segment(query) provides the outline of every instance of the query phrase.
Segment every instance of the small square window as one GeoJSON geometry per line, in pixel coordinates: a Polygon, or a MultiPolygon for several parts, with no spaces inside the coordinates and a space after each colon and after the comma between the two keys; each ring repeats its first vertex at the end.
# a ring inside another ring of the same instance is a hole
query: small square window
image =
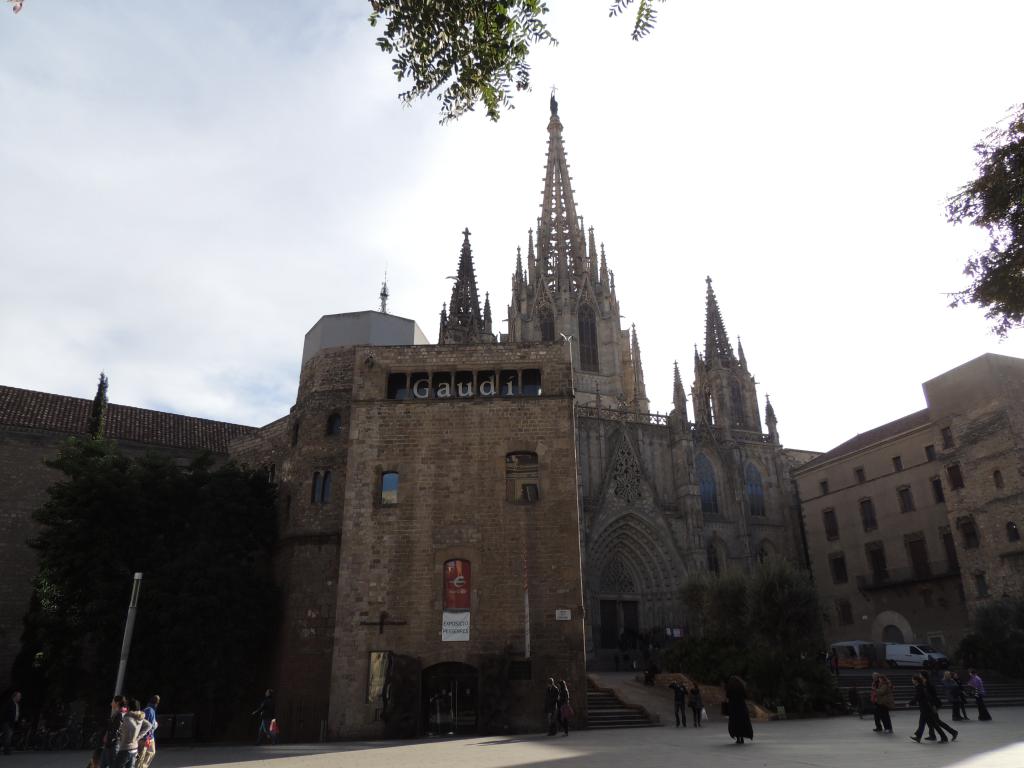
{"type": "Polygon", "coordinates": [[[903,470],[903,464],[901,456],[892,457],[892,461],[893,467],[895,472],[899,472],[903,470]]]}
{"type": "Polygon", "coordinates": [[[1006,523],[1007,538],[1009,542],[1017,542],[1021,540],[1021,536],[1017,524],[1012,521],[1006,523]]]}
{"type": "Polygon", "coordinates": [[[822,495],[827,495],[829,492],[829,485],[827,480],[821,480],[819,483],[820,491],[822,495]]]}
{"type": "Polygon", "coordinates": [[[962,517],[957,522],[957,526],[961,533],[964,548],[969,549],[978,548],[980,545],[979,533],[974,520],[968,517],[962,517]]]}
{"type": "Polygon", "coordinates": [[[838,523],[834,509],[831,508],[823,510],[823,520],[825,532],[827,540],[837,540],[839,537],[838,523]]]}
{"type": "Polygon", "coordinates": [[[536,453],[528,452],[514,452],[506,455],[506,501],[514,503],[536,503],[539,499],[539,486],[538,457],[536,453]]]}
{"type": "Polygon", "coordinates": [[[941,430],[941,434],[943,446],[944,449],[949,449],[954,447],[954,442],[952,433],[950,427],[943,427],[941,430]]]}
{"type": "Polygon", "coordinates": [[[861,516],[862,520],[863,530],[867,532],[874,530],[878,527],[876,514],[872,499],[866,498],[859,502],[861,516]]]}
{"type": "Polygon", "coordinates": [[[399,488],[399,473],[391,471],[381,473],[381,482],[380,503],[385,506],[398,504],[399,498],[398,494],[399,488]]]}
{"type": "Polygon", "coordinates": [[[926,445],[924,449],[925,450],[926,460],[931,461],[935,460],[936,456],[936,453],[934,445],[926,445]]]}
{"type": "Polygon", "coordinates": [[[903,513],[907,513],[915,510],[915,505],[913,495],[910,487],[905,486],[898,489],[897,493],[900,510],[903,513]]]}
{"type": "Polygon", "coordinates": [[[830,563],[830,567],[833,583],[838,584],[844,584],[848,582],[848,576],[846,566],[844,553],[834,553],[829,556],[830,563]]]}
{"type": "Polygon", "coordinates": [[[861,483],[865,482],[866,478],[865,472],[863,467],[857,467],[854,471],[855,477],[857,482],[861,483]]]}

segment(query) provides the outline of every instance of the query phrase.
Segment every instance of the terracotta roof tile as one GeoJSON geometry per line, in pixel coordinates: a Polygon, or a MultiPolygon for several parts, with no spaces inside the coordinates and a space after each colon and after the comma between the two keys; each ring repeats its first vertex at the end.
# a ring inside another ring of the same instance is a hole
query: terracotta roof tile
{"type": "Polygon", "coordinates": [[[860,450],[874,444],[927,424],[930,420],[928,409],[923,409],[860,434],[797,468],[797,473],[827,462],[834,458],[860,450]]]}
{"type": "MultiPolygon", "coordinates": [[[[257,428],[116,404],[109,404],[104,433],[109,438],[186,449],[207,450],[218,453],[227,453],[228,443],[235,438],[255,433],[257,428]]],[[[0,424],[19,427],[77,434],[86,433],[91,400],[9,387],[0,386],[0,424]]]]}

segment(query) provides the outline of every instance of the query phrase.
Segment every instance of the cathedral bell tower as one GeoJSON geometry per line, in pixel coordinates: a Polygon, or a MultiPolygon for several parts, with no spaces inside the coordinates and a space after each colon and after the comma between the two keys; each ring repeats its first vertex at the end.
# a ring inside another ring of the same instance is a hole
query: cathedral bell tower
{"type": "Polygon", "coordinates": [[[756,382],[748,370],[742,345],[738,343],[738,355],[734,353],[726,332],[711,279],[707,277],[705,348],[703,358],[695,348],[694,412],[697,423],[718,428],[727,435],[737,431],[761,433],[762,428],[756,393],[756,382]]]}
{"type": "Polygon", "coordinates": [[[622,330],[613,272],[608,269],[603,244],[598,252],[593,226],[585,231],[582,217],[577,215],[563,141],[557,102],[552,94],[546,170],[540,216],[536,231],[529,230],[525,268],[519,249],[512,279],[512,299],[508,308],[509,340],[515,342],[554,342],[564,338],[571,341],[577,399],[583,403],[596,401],[598,391],[607,403],[608,397],[620,407],[645,412],[649,410],[636,331],[622,330]]]}

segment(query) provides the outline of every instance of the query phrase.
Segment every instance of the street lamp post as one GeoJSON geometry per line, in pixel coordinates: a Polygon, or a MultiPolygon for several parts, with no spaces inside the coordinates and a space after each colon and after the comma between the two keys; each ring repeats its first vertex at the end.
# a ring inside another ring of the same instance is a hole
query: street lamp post
{"type": "Polygon", "coordinates": [[[143,576],[142,572],[136,572],[134,575],[130,601],[127,614],[118,670],[114,693],[115,697],[120,693],[123,685],[132,637],[140,590],[143,576]]]}

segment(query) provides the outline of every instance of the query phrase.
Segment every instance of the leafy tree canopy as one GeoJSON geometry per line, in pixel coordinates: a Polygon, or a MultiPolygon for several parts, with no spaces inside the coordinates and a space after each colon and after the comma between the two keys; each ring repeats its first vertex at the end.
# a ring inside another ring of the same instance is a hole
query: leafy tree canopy
{"type": "MultiPolygon", "coordinates": [[[[376,45],[384,52],[393,55],[392,68],[399,82],[409,82],[409,88],[398,95],[405,104],[435,93],[441,104],[441,123],[452,120],[482,104],[489,118],[497,121],[502,109],[511,109],[513,90],[527,90],[530,86],[530,69],[527,61],[531,45],[542,42],[558,45],[542,17],[549,12],[547,4],[541,0],[371,0],[370,25],[384,27],[376,45]]],[[[619,15],[635,2],[636,12],[632,37],[636,41],[652,32],[656,19],[656,3],[665,0],[612,0],[608,15],[619,15]]]]}
{"type": "Polygon", "coordinates": [[[40,555],[35,601],[26,623],[21,662],[24,673],[30,661],[43,670],[48,698],[69,701],[82,697],[93,703],[108,700],[114,684],[133,572],[144,574],[124,692],[142,698],[158,691],[172,711],[217,715],[214,725],[225,726],[225,713],[244,712],[251,703],[254,671],[259,671],[275,626],[276,599],[269,566],[275,532],[274,511],[275,491],[265,474],[200,458],[184,468],[161,456],[134,457],[123,454],[110,441],[70,439],[50,465],[64,475],[48,492],[49,499],[36,515],[41,531],[33,543],[40,555]]]}
{"type": "Polygon", "coordinates": [[[993,129],[975,148],[977,155],[977,177],[948,200],[947,211],[949,221],[956,223],[966,222],[985,229],[990,239],[989,247],[968,260],[964,272],[971,280],[970,286],[954,295],[953,305],[976,304],[986,309],[986,316],[995,323],[993,330],[1001,336],[1024,323],[1024,104],[1020,106],[1003,124],[993,129]]]}
{"type": "Polygon", "coordinates": [[[669,670],[683,672],[703,682],[716,684],[735,674],[748,681],[750,694],[770,706],[784,705],[791,712],[825,709],[836,705],[838,695],[830,674],[819,658],[823,648],[822,613],[815,588],[808,575],[782,560],[775,559],[758,568],[751,574],[727,574],[721,577],[697,576],[684,584],[681,596],[692,634],[670,647],[664,661],[669,670]]]}

